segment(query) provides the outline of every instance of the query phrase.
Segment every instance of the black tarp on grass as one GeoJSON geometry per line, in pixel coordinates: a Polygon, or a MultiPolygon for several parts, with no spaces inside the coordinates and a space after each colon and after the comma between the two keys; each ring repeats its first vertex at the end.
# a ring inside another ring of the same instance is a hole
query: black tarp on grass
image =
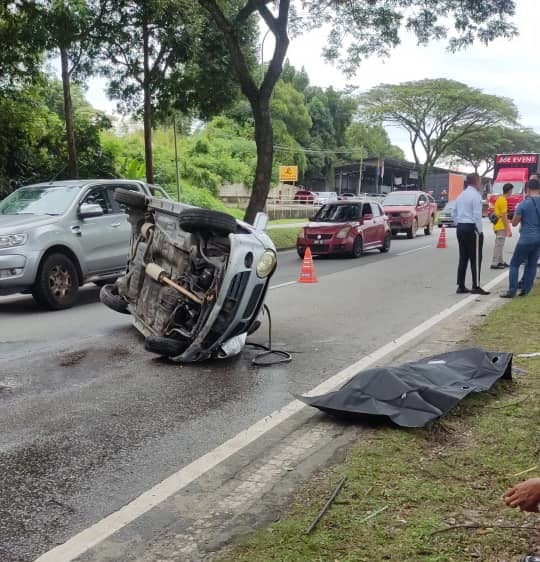
{"type": "Polygon", "coordinates": [[[486,391],[500,378],[512,379],[512,354],[488,352],[477,348],[470,348],[437,355],[402,365],[369,369],[356,375],[338,391],[315,397],[297,396],[300,400],[329,414],[348,417],[369,415],[388,418],[397,425],[407,427],[421,427],[448,412],[470,393],[486,391]]]}

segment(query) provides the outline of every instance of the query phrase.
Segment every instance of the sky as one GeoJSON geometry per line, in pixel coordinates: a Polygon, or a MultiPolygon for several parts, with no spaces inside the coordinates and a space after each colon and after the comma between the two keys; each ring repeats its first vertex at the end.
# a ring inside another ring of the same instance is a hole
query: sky
{"type": "MultiPolygon", "coordinates": [[[[521,123],[540,132],[540,102],[539,42],[540,0],[516,0],[517,12],[514,20],[519,30],[519,36],[511,40],[499,39],[487,46],[477,44],[455,54],[447,52],[445,42],[432,42],[426,47],[417,47],[413,37],[405,34],[400,44],[386,60],[373,57],[363,62],[354,78],[349,79],[336,67],[325,62],[321,55],[325,40],[324,30],[319,30],[291,40],[287,57],[296,68],[304,67],[309,75],[311,84],[323,87],[333,86],[337,90],[349,85],[356,86],[359,93],[381,83],[396,83],[427,78],[447,78],[457,80],[490,94],[508,97],[514,100],[519,110],[521,123]]],[[[112,113],[116,102],[108,100],[104,92],[105,82],[100,79],[93,79],[89,85],[86,98],[97,108],[112,113]]],[[[387,128],[391,141],[402,148],[408,158],[412,157],[407,135],[397,128],[387,128]]],[[[273,46],[270,33],[264,44],[264,60],[271,58],[273,46]]]]}

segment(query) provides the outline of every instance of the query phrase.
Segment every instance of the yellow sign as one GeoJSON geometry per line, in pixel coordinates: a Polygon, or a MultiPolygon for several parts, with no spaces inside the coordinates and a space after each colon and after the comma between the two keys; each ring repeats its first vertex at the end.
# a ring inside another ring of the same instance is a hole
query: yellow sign
{"type": "Polygon", "coordinates": [[[286,182],[294,182],[298,181],[298,166],[279,166],[279,181],[286,182]]]}

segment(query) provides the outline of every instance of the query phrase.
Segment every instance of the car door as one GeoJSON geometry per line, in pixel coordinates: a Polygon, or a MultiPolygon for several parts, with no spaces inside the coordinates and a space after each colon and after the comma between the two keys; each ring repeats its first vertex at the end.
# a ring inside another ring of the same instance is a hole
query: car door
{"type": "Polygon", "coordinates": [[[429,216],[429,208],[428,201],[426,196],[422,194],[418,197],[416,209],[417,216],[418,222],[418,227],[421,228],[428,224],[429,216]]]}
{"type": "Polygon", "coordinates": [[[376,236],[377,228],[371,204],[369,203],[363,203],[362,208],[362,226],[364,245],[365,248],[368,248],[372,246],[376,243],[376,236]]]}
{"type": "Polygon", "coordinates": [[[385,234],[385,220],[381,209],[377,203],[372,203],[371,207],[373,214],[375,226],[374,243],[378,244],[382,244],[384,240],[385,234]]]}

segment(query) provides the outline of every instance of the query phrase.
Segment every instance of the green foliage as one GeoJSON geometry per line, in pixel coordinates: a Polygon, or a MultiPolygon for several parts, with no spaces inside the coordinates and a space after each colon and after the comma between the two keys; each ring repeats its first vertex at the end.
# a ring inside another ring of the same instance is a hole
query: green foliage
{"type": "Polygon", "coordinates": [[[360,98],[366,116],[379,122],[401,127],[407,131],[411,140],[411,147],[417,164],[421,164],[420,148],[425,154],[422,176],[422,185],[430,170],[440,158],[449,153],[453,144],[461,138],[490,126],[515,123],[518,115],[517,109],[513,101],[506,98],[486,94],[480,90],[452,80],[444,79],[427,79],[397,84],[383,84],[373,88],[360,98]]]}
{"type": "Polygon", "coordinates": [[[385,129],[380,125],[371,125],[367,123],[359,122],[354,122],[348,128],[346,132],[346,142],[347,148],[351,149],[351,158],[355,159],[373,157],[384,157],[400,159],[406,158],[403,151],[397,146],[391,144],[389,137],[385,129]]]}
{"type": "Polygon", "coordinates": [[[531,129],[513,128],[499,126],[495,127],[489,127],[461,137],[459,130],[454,133],[459,138],[450,147],[447,155],[461,163],[471,165],[475,171],[485,175],[494,169],[495,155],[499,153],[540,152],[540,136],[531,129]]]}

